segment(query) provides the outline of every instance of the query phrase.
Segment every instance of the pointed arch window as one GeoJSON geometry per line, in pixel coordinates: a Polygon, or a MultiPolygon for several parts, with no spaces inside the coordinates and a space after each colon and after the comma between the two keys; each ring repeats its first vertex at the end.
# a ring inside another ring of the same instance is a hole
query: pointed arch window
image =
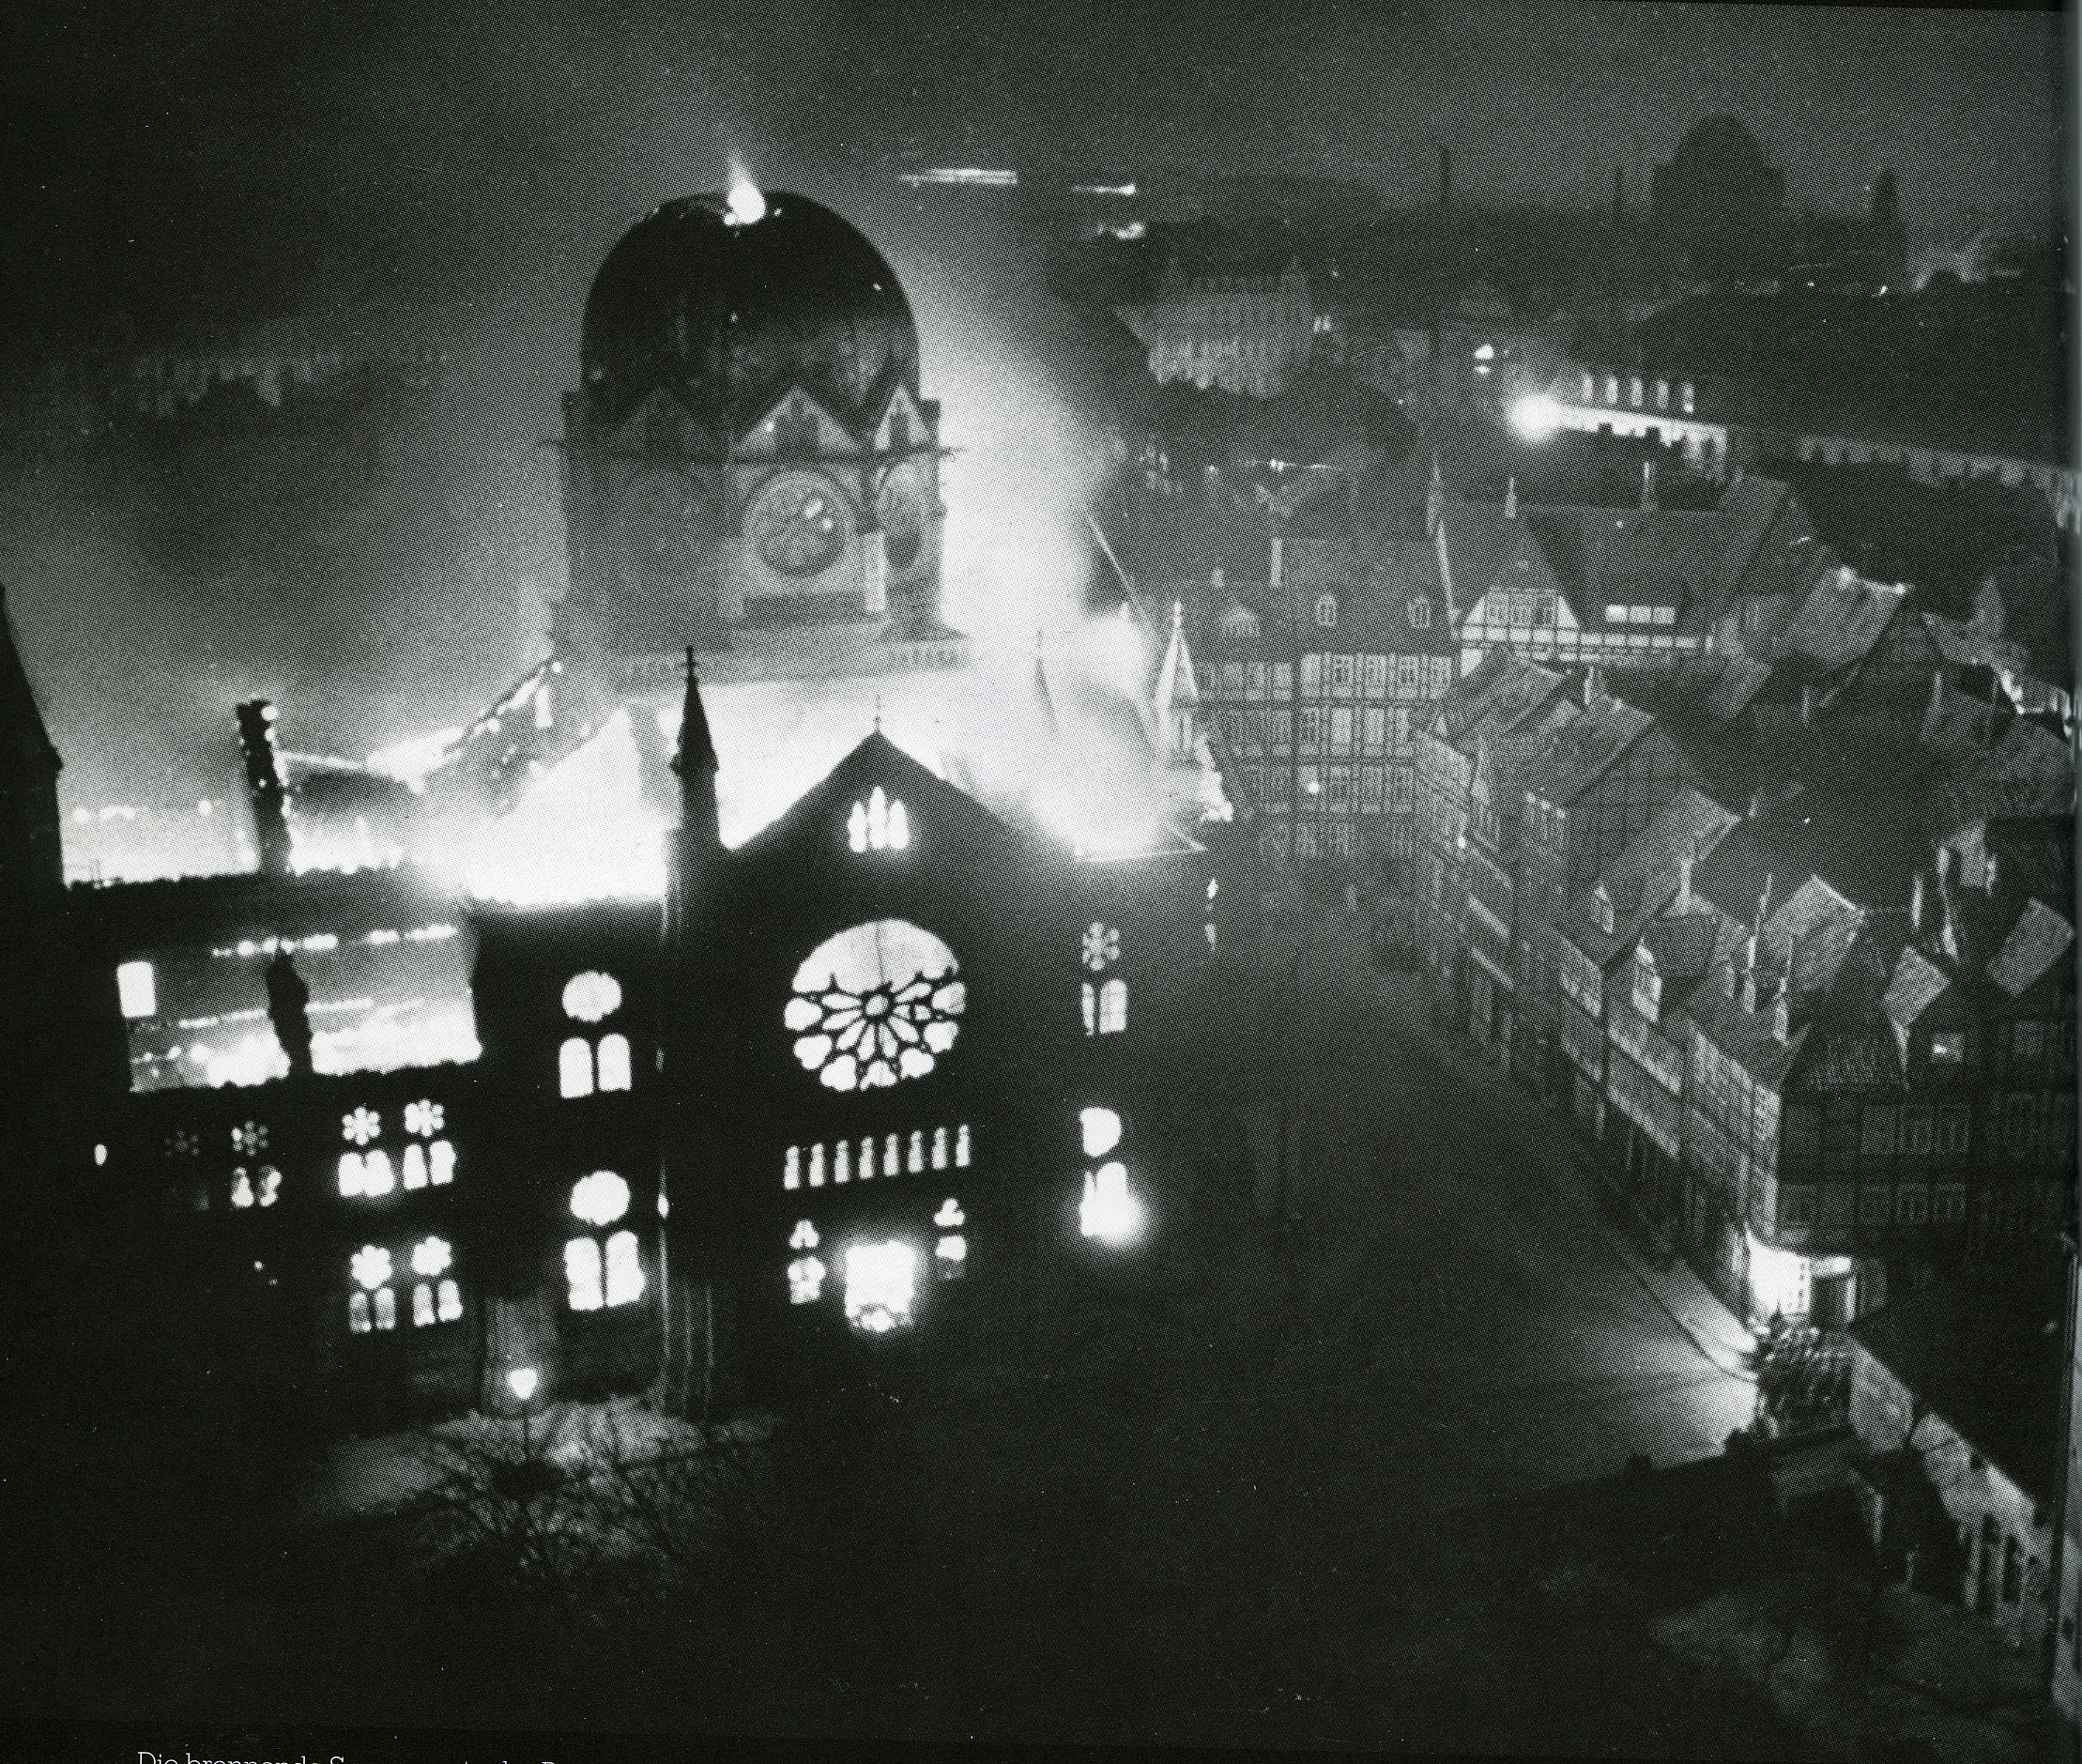
{"type": "Polygon", "coordinates": [[[1080,982],[1080,1014],[1087,1036],[1124,1033],[1127,1022],[1128,989],[1126,980],[1111,971],[1121,959],[1121,939],[1118,928],[1095,921],[1087,927],[1080,937],[1080,962],[1093,977],[1080,982]]]}
{"type": "Polygon", "coordinates": [[[848,821],[849,846],[855,853],[907,851],[911,838],[909,813],[902,800],[890,798],[881,786],[876,785],[865,801],[855,800],[848,821]]]}

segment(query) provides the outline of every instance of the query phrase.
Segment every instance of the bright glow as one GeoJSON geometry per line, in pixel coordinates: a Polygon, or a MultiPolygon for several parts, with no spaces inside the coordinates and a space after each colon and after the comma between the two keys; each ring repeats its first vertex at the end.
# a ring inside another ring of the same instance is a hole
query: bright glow
{"type": "Polygon", "coordinates": [[[348,1308],[350,1329],[357,1334],[368,1333],[372,1327],[370,1308],[367,1293],[359,1290],[349,1294],[348,1308]]]}
{"type": "Polygon", "coordinates": [[[506,1381],[513,1395],[523,1404],[530,1401],[539,1386],[539,1374],[536,1368],[529,1366],[512,1368],[508,1373],[506,1381]]]}
{"type": "Polygon", "coordinates": [[[280,1171],[271,1166],[264,1166],[261,1171],[258,1190],[258,1204],[263,1209],[275,1204],[279,1196],[282,1178],[280,1171]]]}
{"type": "Polygon", "coordinates": [[[1473,353],[1474,360],[1482,362],[1492,361],[1495,359],[1496,351],[1493,344],[1484,343],[1476,347],[1473,353]]]}
{"type": "Polygon", "coordinates": [[[385,1285],[392,1276],[392,1258],[388,1249],[369,1244],[354,1253],[350,1262],[350,1270],[356,1281],[363,1287],[372,1290],[385,1285]]]}
{"type": "Polygon", "coordinates": [[[1116,1247],[1134,1242],[1142,1233],[1146,1216],[1141,1203],[1129,1190],[1125,1167],[1116,1160],[1086,1174],[1079,1212],[1081,1235],[1116,1247]]]}
{"type": "Polygon", "coordinates": [[[598,1085],[601,1092],[625,1092],[631,1089],[632,1068],[630,1043],[626,1036],[617,1032],[602,1036],[597,1049],[598,1085]]]}
{"type": "Polygon", "coordinates": [[[960,1124],[957,1129],[955,1164],[957,1169],[969,1168],[971,1161],[971,1131],[968,1124],[960,1124]]]}
{"type": "Polygon", "coordinates": [[[366,1107],[360,1107],[343,1117],[343,1137],[357,1145],[366,1145],[381,1133],[380,1115],[366,1107]]]}
{"type": "Polygon", "coordinates": [[[866,803],[855,802],[848,821],[850,848],[855,852],[908,850],[911,838],[908,812],[902,801],[889,799],[880,785],[872,789],[866,803]]]}
{"type": "Polygon", "coordinates": [[[561,997],[562,1008],[567,1016],[585,1023],[596,1023],[619,1009],[622,1001],[622,989],[612,975],[597,971],[587,971],[574,975],[565,985],[561,997]]]}
{"type": "Polygon", "coordinates": [[[431,1181],[436,1186],[447,1185],[453,1180],[456,1158],[453,1145],[446,1140],[436,1141],[429,1148],[431,1164],[431,1181]]]}
{"type": "Polygon", "coordinates": [[[605,1301],[611,1307],[631,1304],[641,1298],[646,1287],[646,1281],[641,1265],[638,1241],[634,1232],[622,1231],[610,1235],[606,1243],[606,1270],[605,1301]]]}
{"type": "Polygon", "coordinates": [[[411,1256],[411,1265],[415,1273],[429,1278],[437,1277],[447,1272],[452,1265],[452,1250],[447,1241],[437,1236],[429,1236],[414,1246],[411,1256]]]}
{"type": "Polygon", "coordinates": [[[247,1172],[241,1168],[235,1173],[230,1192],[230,1204],[237,1209],[251,1208],[254,1203],[254,1193],[247,1172]]]}
{"type": "Polygon", "coordinates": [[[967,997],[953,953],[939,938],[908,921],[885,919],[856,926],[827,940],[799,967],[782,1020],[797,1036],[793,1050],[804,1069],[816,1072],[824,1085],[838,1091],[884,1087],[931,1072],[940,1055],[953,1046],[967,997]]]}
{"type": "Polygon", "coordinates": [[[380,1197],[392,1191],[395,1182],[390,1158],[384,1151],[377,1149],[364,1154],[361,1191],[364,1196],[380,1197]]]}
{"type": "Polygon", "coordinates": [[[1115,1110],[1103,1107],[1088,1107],[1080,1111],[1080,1123],[1083,1152],[1087,1158],[1098,1158],[1114,1150],[1121,1143],[1123,1129],[1121,1116],[1115,1110]]]}
{"type": "Polygon", "coordinates": [[[733,227],[750,225],[761,220],[767,212],[767,205],[762,193],[742,168],[733,168],[732,181],[728,192],[724,218],[726,224],[733,227]]]}
{"type": "Polygon", "coordinates": [[[947,1267],[946,1271],[950,1272],[959,1267],[966,1260],[966,1241],[963,1235],[957,1234],[941,1236],[936,1246],[936,1255],[947,1267]]]}
{"type": "Polygon", "coordinates": [[[396,1326],[396,1300],[394,1292],[389,1285],[378,1289],[374,1296],[375,1324],[378,1330],[392,1330],[396,1326]]]}
{"type": "Polygon", "coordinates": [[[250,1157],[268,1147],[269,1137],[268,1127],[256,1122],[249,1121],[231,1130],[231,1139],[235,1151],[250,1157]]]}
{"type": "Polygon", "coordinates": [[[128,1020],[148,1019],[157,1014],[155,972],[151,961],[139,959],[121,963],[116,972],[121,1014],[128,1020]]]}
{"type": "Polygon", "coordinates": [[[845,1311],[848,1322],[869,1334],[882,1334],[910,1324],[915,1296],[918,1255],[912,1246],[897,1239],[854,1246],[848,1249],[845,1259],[845,1311]]]}
{"type": "Polygon", "coordinates": [[[1101,1035],[1125,1032],[1127,1022],[1128,987],[1124,979],[1114,977],[1104,981],[1098,989],[1096,1033],[1101,1035]]]}
{"type": "Polygon", "coordinates": [[[424,1146],[413,1143],[406,1147],[402,1157],[401,1171],[402,1187],[408,1191],[421,1189],[427,1186],[428,1179],[424,1146]]]}
{"type": "Polygon", "coordinates": [[[582,1037],[570,1037],[560,1045],[559,1060],[559,1096],[567,1100],[592,1095],[593,1085],[592,1051],[589,1043],[582,1037]]]}
{"type": "Polygon", "coordinates": [[[437,1292],[438,1318],[441,1322],[458,1321],[462,1314],[462,1305],[458,1282],[452,1279],[445,1279],[439,1281],[437,1292]]]}
{"type": "Polygon", "coordinates": [[[957,1230],[966,1223],[966,1216],[957,1197],[949,1197],[934,1216],[933,1222],[936,1227],[943,1231],[957,1230]]]}
{"type": "Polygon", "coordinates": [[[1083,931],[1080,943],[1080,954],[1083,964],[1095,974],[1100,973],[1120,958],[1121,946],[1118,929],[1095,921],[1083,931]]]}
{"type": "Polygon", "coordinates": [[[429,1100],[420,1100],[406,1105],[404,1115],[406,1132],[428,1138],[440,1131],[445,1124],[445,1110],[441,1104],[429,1100]]]}
{"type": "Polygon", "coordinates": [[[791,1261],[788,1267],[790,1303],[796,1305],[814,1303],[820,1297],[823,1281],[829,1271],[821,1260],[812,1254],[791,1261]]]}
{"type": "Polygon", "coordinates": [[[1517,400],[1510,408],[1509,421],[1512,427],[1523,438],[1532,441],[1548,439],[1561,425],[1562,408],[1552,396],[1542,393],[1530,393],[1517,400]]]}
{"type": "Polygon", "coordinates": [[[567,1241],[564,1257],[568,1307],[576,1311],[597,1311],[603,1307],[601,1257],[599,1244],[592,1237],[580,1237],[567,1241]]]}
{"type": "Polygon", "coordinates": [[[415,1285],[413,1293],[413,1322],[415,1327],[432,1327],[436,1320],[434,1297],[431,1287],[422,1282],[415,1285]]]}
{"type": "Polygon", "coordinates": [[[1753,1234],[1750,1238],[1750,1281],[1753,1311],[1758,1316],[1768,1317],[1774,1314],[1787,1317],[1805,1316],[1811,1308],[1811,1258],[1760,1242],[1753,1234]]]}
{"type": "Polygon", "coordinates": [[[601,1169],[582,1178],[574,1185],[569,1203],[572,1214],[589,1225],[604,1226],[621,1219],[627,1211],[631,1199],[629,1186],[620,1173],[601,1169]]]}
{"type": "Polygon", "coordinates": [[[795,1226],[788,1240],[788,1248],[798,1250],[815,1250],[821,1240],[812,1222],[807,1219],[801,1219],[795,1226]]]}

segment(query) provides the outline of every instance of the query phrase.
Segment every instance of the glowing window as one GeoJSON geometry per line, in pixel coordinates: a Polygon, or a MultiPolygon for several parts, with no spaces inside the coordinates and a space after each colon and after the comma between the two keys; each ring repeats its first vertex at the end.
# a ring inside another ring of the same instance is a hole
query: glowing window
{"type": "Polygon", "coordinates": [[[338,1182],[339,1191],[343,1197],[358,1197],[362,1191],[363,1159],[360,1154],[350,1152],[341,1155],[338,1167],[338,1182]]]}
{"type": "Polygon", "coordinates": [[[357,1334],[368,1333],[373,1327],[368,1295],[364,1292],[357,1291],[349,1295],[348,1309],[350,1329],[357,1334]]]}
{"type": "Polygon", "coordinates": [[[404,1113],[404,1124],[407,1133],[422,1138],[430,1138],[441,1131],[445,1124],[445,1111],[442,1105],[430,1099],[423,1099],[406,1105],[404,1113]]]}
{"type": "Polygon", "coordinates": [[[799,1220],[790,1235],[788,1245],[789,1249],[805,1250],[816,1249],[821,1240],[812,1221],[807,1219],[799,1220]]]}
{"type": "Polygon", "coordinates": [[[907,1170],[913,1173],[923,1173],[925,1166],[925,1138],[922,1130],[914,1130],[910,1136],[907,1170]]]}
{"type": "Polygon", "coordinates": [[[931,1167],[936,1171],[944,1170],[949,1167],[949,1136],[944,1126],[934,1129],[931,1149],[931,1167]]]}
{"type": "Polygon", "coordinates": [[[242,1168],[235,1171],[230,1190],[230,1204],[234,1209],[251,1208],[255,1203],[255,1194],[248,1172],[242,1168]]]}
{"type": "Polygon", "coordinates": [[[822,1285],[828,1271],[822,1261],[814,1255],[804,1255],[788,1264],[790,1305],[804,1305],[817,1302],[821,1296],[822,1285]]]}
{"type": "Polygon", "coordinates": [[[267,1148],[269,1141],[269,1130],[266,1126],[253,1121],[249,1121],[230,1131],[234,1151],[251,1157],[267,1148]]]}
{"type": "Polygon", "coordinates": [[[956,1168],[969,1168],[971,1161],[971,1129],[967,1124],[961,1124],[957,1127],[955,1160],[956,1168]]]}
{"type": "Polygon", "coordinates": [[[363,1288],[373,1290],[386,1284],[392,1276],[392,1260],[389,1250],[369,1244],[357,1251],[350,1260],[350,1271],[355,1281],[363,1288]]]}
{"type": "Polygon", "coordinates": [[[563,989],[561,996],[562,1009],[568,1018],[589,1024],[599,1022],[619,1009],[622,1002],[622,989],[612,975],[597,971],[585,971],[572,976],[563,989]]]}
{"type": "Polygon", "coordinates": [[[256,1193],[257,1204],[263,1208],[273,1205],[279,1198],[282,1180],[281,1172],[272,1166],[263,1166],[258,1173],[256,1193]]]}
{"type": "Polygon", "coordinates": [[[462,1305],[458,1282],[452,1279],[443,1279],[437,1284],[437,1315],[440,1322],[457,1321],[462,1316],[462,1305]]]}
{"type": "Polygon", "coordinates": [[[363,1147],[379,1136],[381,1128],[380,1115],[367,1107],[360,1107],[343,1116],[343,1137],[353,1144],[363,1147]]]}
{"type": "Polygon", "coordinates": [[[811,1188],[824,1187],[826,1176],[825,1147],[820,1143],[811,1147],[809,1165],[809,1181],[811,1188]]]}
{"type": "Polygon", "coordinates": [[[437,1140],[429,1146],[430,1179],[434,1186],[447,1185],[454,1179],[456,1158],[453,1145],[446,1140],[437,1140]]]}
{"type": "Polygon", "coordinates": [[[452,1265],[452,1250],[447,1241],[437,1236],[428,1236],[413,1247],[410,1265],[416,1274],[429,1278],[437,1277],[447,1272],[452,1265]]]}
{"type": "Polygon", "coordinates": [[[817,1072],[822,1084],[838,1091],[883,1087],[927,1074],[955,1042],[967,993],[952,951],[933,934],[904,920],[885,919],[852,927],[821,943],[797,971],[783,1023],[797,1035],[793,1050],[804,1069],[817,1072]]]}
{"type": "Polygon", "coordinates": [[[848,1322],[867,1333],[881,1334],[910,1324],[915,1296],[918,1253],[910,1244],[896,1240],[852,1246],[846,1251],[844,1305],[848,1322]]]}
{"type": "Polygon", "coordinates": [[[602,1092],[625,1092],[631,1088],[632,1065],[630,1045],[626,1036],[618,1032],[602,1036],[597,1051],[598,1086],[602,1092]]]}
{"type": "Polygon", "coordinates": [[[849,1183],[851,1179],[851,1147],[849,1142],[839,1141],[834,1147],[833,1165],[833,1181],[839,1184],[849,1183]]]}
{"type": "Polygon", "coordinates": [[[627,1230],[614,1233],[605,1242],[605,1302],[610,1307],[631,1304],[641,1298],[646,1285],[636,1235],[627,1230]]]}
{"type": "Polygon", "coordinates": [[[871,1136],[863,1139],[861,1143],[858,1173],[863,1180],[872,1179],[876,1173],[876,1142],[871,1136]]]}
{"type": "Polygon", "coordinates": [[[1080,1008],[1085,1035],[1089,1036],[1096,1034],[1096,989],[1088,980],[1080,984],[1080,1008]]]}
{"type": "Polygon", "coordinates": [[[1083,1152],[1087,1158],[1098,1158],[1114,1150],[1121,1143],[1123,1129],[1121,1115],[1111,1108],[1091,1107],[1080,1111],[1080,1127],[1083,1152]]]}
{"type": "Polygon", "coordinates": [[[1128,989],[1125,980],[1116,977],[1105,981],[1098,990],[1096,1032],[1100,1035],[1125,1032],[1127,1025],[1128,989]]]}
{"type": "Polygon", "coordinates": [[[424,1146],[413,1143],[406,1147],[401,1159],[401,1185],[407,1190],[416,1190],[428,1186],[428,1176],[424,1146]]]}
{"type": "Polygon", "coordinates": [[[574,1311],[595,1311],[604,1306],[600,1247],[592,1237],[580,1237],[567,1241],[564,1253],[568,1305],[574,1311]]]}
{"type": "Polygon", "coordinates": [[[413,1322],[415,1327],[431,1327],[436,1321],[434,1296],[431,1286],[424,1282],[415,1284],[413,1292],[413,1322]]]}
{"type": "Polygon", "coordinates": [[[374,1295],[375,1326],[378,1331],[393,1330],[396,1326],[396,1299],[394,1291],[388,1285],[377,1290],[374,1295]]]}
{"type": "Polygon", "coordinates": [[[1332,593],[1326,592],[1316,597],[1313,609],[1315,623],[1321,628],[1333,628],[1337,625],[1339,610],[1337,597],[1332,593]]]}
{"type": "Polygon", "coordinates": [[[933,1217],[933,1224],[941,1234],[935,1246],[935,1264],[942,1280],[958,1279],[965,1268],[967,1246],[961,1228],[966,1224],[966,1215],[957,1197],[949,1196],[933,1217]]]}
{"type": "Polygon", "coordinates": [[[880,786],[874,787],[865,802],[854,802],[848,823],[850,848],[856,852],[907,850],[911,840],[907,809],[901,801],[888,798],[880,786]]]}
{"type": "Polygon", "coordinates": [[[1080,942],[1080,959],[1084,966],[1095,974],[1102,973],[1121,957],[1121,945],[1119,929],[1095,921],[1083,931],[1080,942]]]}
{"type": "Polygon", "coordinates": [[[627,1211],[631,1197],[629,1185],[615,1172],[601,1170],[581,1178],[574,1185],[569,1204],[572,1214],[589,1225],[604,1226],[621,1219],[627,1211]]]}
{"type": "Polygon", "coordinates": [[[1141,1235],[1144,1221],[1144,1209],[1130,1190],[1125,1165],[1115,1160],[1086,1173],[1079,1209],[1080,1231],[1085,1237],[1116,1246],[1129,1243],[1141,1235]]]}
{"type": "Polygon", "coordinates": [[[368,1197],[378,1197],[390,1193],[396,1185],[390,1161],[387,1153],[380,1149],[374,1149],[364,1154],[360,1193],[368,1197]]]}
{"type": "Polygon", "coordinates": [[[157,1007],[155,969],[150,961],[139,959],[121,963],[116,970],[119,1000],[122,1015],[129,1020],[154,1017],[157,1007]]]}
{"type": "Polygon", "coordinates": [[[593,1066],[591,1047],[586,1039],[574,1036],[565,1039],[559,1049],[559,1095],[566,1099],[590,1096],[593,1091],[593,1066]]]}
{"type": "Polygon", "coordinates": [[[784,1158],[784,1189],[790,1190],[798,1189],[801,1185],[801,1147],[792,1145],[787,1148],[784,1158]]]}

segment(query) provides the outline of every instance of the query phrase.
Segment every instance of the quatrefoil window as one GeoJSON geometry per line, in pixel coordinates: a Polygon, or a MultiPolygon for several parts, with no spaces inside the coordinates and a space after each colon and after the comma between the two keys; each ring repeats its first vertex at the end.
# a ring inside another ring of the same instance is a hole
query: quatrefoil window
{"type": "Polygon", "coordinates": [[[967,991],[953,952],[935,935],[907,921],[885,919],[856,926],[827,940],[798,969],[783,1017],[786,1027],[796,1034],[794,1052],[804,1069],[817,1073],[823,1085],[840,1091],[879,1088],[927,1075],[955,1042],[967,991]]]}

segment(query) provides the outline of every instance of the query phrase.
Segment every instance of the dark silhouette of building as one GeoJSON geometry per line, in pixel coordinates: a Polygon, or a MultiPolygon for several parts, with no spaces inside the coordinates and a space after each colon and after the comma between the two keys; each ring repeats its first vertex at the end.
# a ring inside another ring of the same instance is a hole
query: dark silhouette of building
{"type": "Polygon", "coordinates": [[[1654,169],[1651,190],[1652,222],[1685,267],[1711,280],[1759,273],[1768,267],[1784,202],[1784,173],[1768,164],[1762,149],[1749,130],[1733,116],[1718,115],[1696,124],[1679,143],[1669,162],[1654,169]]]}

